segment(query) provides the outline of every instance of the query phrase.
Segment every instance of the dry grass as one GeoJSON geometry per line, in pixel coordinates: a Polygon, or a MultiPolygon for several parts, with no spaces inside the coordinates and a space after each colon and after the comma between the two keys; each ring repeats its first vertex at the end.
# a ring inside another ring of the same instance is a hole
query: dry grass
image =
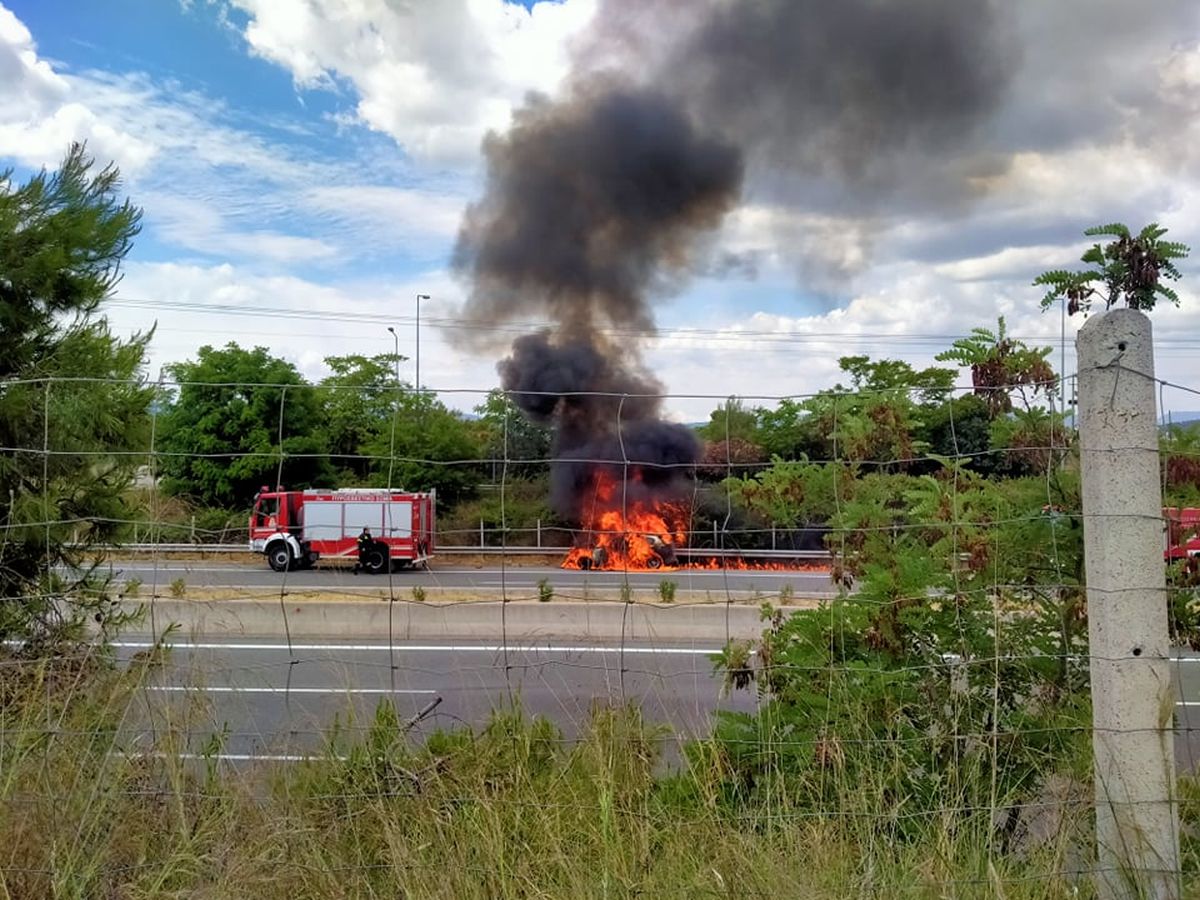
{"type": "Polygon", "coordinates": [[[429,898],[754,897],[1071,898],[1092,896],[1089,882],[1060,874],[1072,850],[1070,839],[1047,840],[1021,861],[994,851],[991,810],[952,812],[964,798],[951,795],[898,831],[889,811],[901,798],[887,798],[871,783],[822,785],[825,808],[813,809],[802,780],[746,803],[718,744],[695,744],[682,771],[665,777],[658,750],[663,735],[630,710],[599,710],[579,741],[566,743],[551,725],[503,711],[482,731],[433,735],[420,748],[404,738],[402,722],[384,705],[356,740],[334,733],[326,758],[271,768],[235,769],[218,762],[219,737],[208,744],[212,757],[182,762],[176,752],[196,725],[186,710],[158,722],[156,741],[131,756],[117,726],[138,715],[142,699],[137,687],[157,663],[153,652],[119,675],[93,664],[9,666],[0,717],[0,898],[253,898],[398,897],[429,898]]]}

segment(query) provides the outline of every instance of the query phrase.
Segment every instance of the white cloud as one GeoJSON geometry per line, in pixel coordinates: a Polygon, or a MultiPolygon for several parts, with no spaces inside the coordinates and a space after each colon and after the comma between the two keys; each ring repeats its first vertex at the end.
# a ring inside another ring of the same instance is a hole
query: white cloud
{"type": "Polygon", "coordinates": [[[422,189],[357,184],[353,185],[326,185],[313,188],[303,198],[305,204],[322,213],[329,221],[341,223],[364,239],[378,243],[397,243],[410,248],[434,241],[442,244],[457,233],[466,199],[422,189]]]}
{"type": "Polygon", "coordinates": [[[1063,248],[1058,246],[1044,246],[1008,247],[993,253],[964,259],[934,267],[935,272],[957,281],[1001,280],[1015,278],[1028,279],[1029,273],[1035,273],[1063,266],[1063,248]]]}
{"type": "Polygon", "coordinates": [[[92,152],[103,158],[118,159],[128,173],[144,167],[156,153],[154,146],[110,124],[93,110],[74,88],[71,82],[57,73],[48,62],[40,58],[31,33],[11,11],[0,4],[0,82],[4,87],[0,94],[0,157],[8,157],[34,168],[52,165],[61,159],[66,148],[72,141],[88,141],[92,152]]]}
{"type": "Polygon", "coordinates": [[[448,346],[437,323],[459,299],[458,288],[445,272],[431,271],[409,279],[390,281],[367,280],[321,283],[291,275],[274,275],[232,264],[202,265],[187,263],[131,263],[107,314],[116,329],[131,331],[159,322],[147,370],[154,375],[163,364],[195,357],[199,346],[237,341],[243,346],[263,346],[294,363],[312,381],[329,373],[322,360],[329,355],[391,353],[395,347],[410,360],[402,366],[402,378],[412,381],[415,373],[416,329],[416,293],[429,294],[433,299],[421,302],[421,378],[425,386],[445,391],[444,401],[463,410],[480,403],[480,397],[496,385],[495,359],[457,352],[448,346]],[[396,338],[386,330],[389,324],[396,329],[396,338]]]}
{"type": "Polygon", "coordinates": [[[567,39],[581,29],[594,13],[595,0],[569,0],[537,3],[531,10],[502,0],[420,0],[398,4],[387,0],[230,0],[250,17],[243,34],[253,52],[289,70],[299,87],[335,89],[341,80],[349,83],[357,95],[356,116],[364,124],[395,139],[410,155],[425,161],[459,164],[476,160],[481,137],[488,129],[505,127],[512,109],[529,90],[551,91],[568,72],[567,39]]]}
{"type": "Polygon", "coordinates": [[[262,260],[279,263],[319,261],[333,257],[338,251],[335,246],[323,240],[286,234],[266,229],[242,230],[232,226],[214,205],[176,195],[166,194],[146,194],[138,197],[152,212],[157,236],[178,246],[207,254],[262,260]]]}
{"type": "Polygon", "coordinates": [[[39,56],[31,33],[12,12],[0,5],[0,124],[0,156],[32,167],[55,166],[71,142],[85,140],[98,162],[114,161],[120,167],[134,200],[144,207],[146,234],[162,242],[211,257],[252,261],[260,268],[272,264],[349,260],[360,254],[377,255],[384,246],[394,251],[415,251],[427,258],[444,254],[465,200],[433,189],[359,183],[365,167],[306,156],[286,142],[275,142],[228,123],[234,114],[223,102],[174,83],[157,82],[145,74],[102,71],[62,72],[39,56]],[[291,233],[300,224],[305,233],[291,233]]]}

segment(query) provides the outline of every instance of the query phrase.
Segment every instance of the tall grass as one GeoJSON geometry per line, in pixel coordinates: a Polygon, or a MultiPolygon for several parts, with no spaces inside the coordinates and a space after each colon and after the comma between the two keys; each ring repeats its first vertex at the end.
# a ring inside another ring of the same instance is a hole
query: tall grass
{"type": "Polygon", "coordinates": [[[803,794],[813,786],[782,778],[774,790],[735,784],[726,751],[714,741],[691,745],[679,770],[665,776],[660,752],[666,735],[631,709],[599,709],[579,739],[566,742],[550,723],[499,710],[484,729],[435,734],[417,745],[391,707],[382,704],[364,729],[331,731],[325,757],[300,763],[237,769],[217,760],[222,741],[218,729],[199,760],[181,760],[177,752],[197,725],[188,709],[158,722],[153,741],[129,747],[122,730],[144,707],[139,685],[160,659],[151,652],[120,673],[92,658],[0,666],[0,898],[306,898],[347,897],[476,898],[708,897],[731,898],[954,897],[1067,898],[1092,896],[1089,881],[1063,874],[1077,838],[1051,836],[1023,855],[996,851],[993,810],[962,810],[950,795],[900,830],[889,823],[888,810],[905,798],[886,797],[870,778],[827,779],[820,811],[803,794]]]}

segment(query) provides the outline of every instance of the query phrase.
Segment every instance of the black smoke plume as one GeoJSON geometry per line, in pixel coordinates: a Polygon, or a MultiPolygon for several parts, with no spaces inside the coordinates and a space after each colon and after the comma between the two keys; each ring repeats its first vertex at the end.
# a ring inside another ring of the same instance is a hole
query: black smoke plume
{"type": "Polygon", "coordinates": [[[637,340],[654,329],[648,299],[671,273],[686,270],[694,235],[716,226],[738,196],[742,173],[740,153],[728,143],[698,134],[686,112],[660,93],[607,84],[580,89],[566,101],[530,100],[506,136],[489,136],[484,147],[489,176],[485,197],[468,210],[454,258],[455,269],[469,277],[473,288],[464,312],[476,323],[497,324],[522,315],[550,319],[554,328],[517,339],[511,356],[499,364],[502,385],[529,416],[556,425],[552,494],[556,507],[566,517],[577,518],[583,488],[594,476],[596,459],[636,468],[638,490],[670,490],[681,485],[698,453],[697,441],[686,427],[659,421],[661,386],[640,367],[637,340]],[[606,326],[627,330],[616,338],[605,337],[606,326]]]}
{"type": "Polygon", "coordinates": [[[503,385],[529,417],[556,427],[553,498],[560,513],[577,518],[598,460],[637,467],[636,491],[678,492],[699,451],[690,429],[660,420],[662,387],[640,364],[639,339],[654,332],[651,300],[669,292],[689,272],[722,268],[697,256],[701,241],[743,197],[748,166],[758,182],[782,184],[818,205],[862,209],[901,185],[914,184],[921,195],[955,197],[979,166],[955,167],[1002,98],[1011,66],[999,2],[988,0],[610,0],[603,5],[562,97],[530,97],[506,134],[489,134],[483,145],[487,176],[485,194],[466,212],[452,264],[471,286],[463,312],[479,333],[511,321],[535,320],[548,326],[517,340],[499,369],[503,385]]]}
{"type": "Polygon", "coordinates": [[[625,481],[623,499],[630,503],[651,497],[671,497],[681,494],[701,449],[690,428],[660,420],[662,386],[647,373],[636,367],[637,353],[621,353],[598,336],[557,337],[548,330],[520,337],[513,343],[512,354],[498,365],[503,387],[531,420],[555,426],[555,438],[551,502],[562,515],[575,519],[590,496],[597,469],[606,469],[617,484],[625,481]]]}
{"type": "MultiPolygon", "coordinates": [[[[672,57],[663,72],[673,74],[671,87],[715,133],[734,135],[761,160],[763,167],[806,176],[827,176],[843,186],[842,199],[862,193],[862,201],[878,200],[877,189],[892,187],[920,172],[961,158],[1003,100],[1014,68],[1015,54],[1001,6],[991,0],[750,0],[738,3],[718,3],[710,16],[672,57]]],[[[943,170],[940,178],[950,182],[955,174],[943,170]]]]}
{"type": "Polygon", "coordinates": [[[685,111],[663,93],[606,82],[582,87],[559,103],[535,97],[517,114],[508,135],[490,135],[483,144],[489,179],[484,197],[468,209],[453,260],[455,270],[469,278],[473,287],[464,312],[477,323],[499,323],[521,315],[548,317],[569,333],[588,332],[605,323],[649,332],[654,324],[646,298],[670,272],[688,268],[690,243],[698,232],[716,227],[737,199],[743,171],[738,148],[716,138],[699,134],[685,111]]]}

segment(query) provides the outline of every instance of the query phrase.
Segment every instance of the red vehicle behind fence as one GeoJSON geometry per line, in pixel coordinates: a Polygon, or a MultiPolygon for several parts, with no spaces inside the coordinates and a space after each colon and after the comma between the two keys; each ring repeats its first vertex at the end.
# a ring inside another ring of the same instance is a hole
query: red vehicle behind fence
{"type": "Polygon", "coordinates": [[[310,566],[320,557],[356,559],[367,572],[380,573],[397,564],[405,568],[425,564],[434,552],[435,492],[417,493],[397,490],[361,489],[271,491],[264,487],[256,496],[249,530],[251,551],[263,553],[272,569],[279,571],[310,566]]]}
{"type": "Polygon", "coordinates": [[[1163,513],[1167,523],[1166,544],[1165,557],[1168,561],[1200,556],[1200,508],[1164,508],[1163,513]]]}

